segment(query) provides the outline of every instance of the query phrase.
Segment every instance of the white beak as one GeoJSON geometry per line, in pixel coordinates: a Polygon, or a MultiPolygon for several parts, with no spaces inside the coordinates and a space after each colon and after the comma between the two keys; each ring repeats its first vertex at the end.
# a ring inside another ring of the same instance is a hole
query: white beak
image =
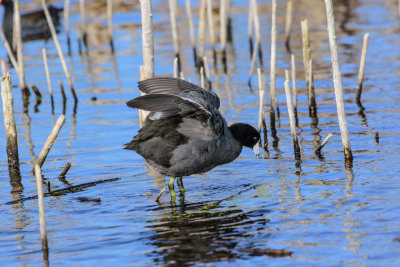
{"type": "Polygon", "coordinates": [[[258,142],[253,146],[253,150],[257,158],[258,156],[259,158],[260,152],[260,142],[258,142]]]}

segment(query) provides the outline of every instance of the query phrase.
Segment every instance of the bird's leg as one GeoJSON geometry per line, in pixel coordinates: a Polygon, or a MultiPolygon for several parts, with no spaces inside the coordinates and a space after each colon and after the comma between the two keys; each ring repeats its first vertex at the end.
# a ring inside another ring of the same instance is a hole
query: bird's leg
{"type": "Polygon", "coordinates": [[[168,185],[171,196],[171,197],[175,198],[173,197],[176,197],[176,194],[174,189],[174,185],[175,177],[171,177],[168,185]]]}
{"type": "Polygon", "coordinates": [[[183,194],[185,191],[183,184],[182,177],[176,177],[178,178],[177,183],[180,189],[181,194],[183,194]]]}

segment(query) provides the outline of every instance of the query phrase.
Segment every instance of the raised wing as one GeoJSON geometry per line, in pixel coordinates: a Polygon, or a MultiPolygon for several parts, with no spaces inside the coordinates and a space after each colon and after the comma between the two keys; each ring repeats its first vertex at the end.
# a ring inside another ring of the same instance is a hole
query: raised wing
{"type": "Polygon", "coordinates": [[[197,102],[203,106],[210,105],[218,110],[220,106],[220,101],[217,95],[212,92],[207,91],[196,85],[181,79],[168,77],[157,77],[138,82],[139,88],[143,93],[149,94],[161,94],[178,95],[184,98],[190,99],[195,102],[197,102]]]}
{"type": "Polygon", "coordinates": [[[139,97],[129,101],[127,104],[130,107],[146,110],[151,112],[147,120],[147,124],[153,124],[152,121],[156,122],[162,119],[167,119],[174,117],[179,117],[181,121],[178,126],[177,131],[186,136],[197,139],[210,140],[222,134],[226,125],[225,121],[217,109],[209,105],[205,106],[188,98],[184,98],[180,96],[163,94],[151,94],[139,97]]]}

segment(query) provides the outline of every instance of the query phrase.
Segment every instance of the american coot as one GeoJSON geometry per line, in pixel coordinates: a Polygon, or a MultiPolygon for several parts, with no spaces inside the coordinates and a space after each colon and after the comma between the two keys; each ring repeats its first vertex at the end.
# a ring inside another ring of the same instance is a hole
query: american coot
{"type": "Polygon", "coordinates": [[[231,162],[239,156],[243,146],[253,148],[258,155],[260,134],[256,129],[246,123],[236,123],[228,127],[227,123],[218,110],[220,101],[217,95],[181,79],[164,77],[156,77],[139,82],[139,89],[146,94],[126,102],[129,107],[151,111],[146,119],[145,125],[133,139],[130,143],[125,144],[124,148],[135,151],[144,157],[148,164],[164,175],[171,176],[169,187],[171,196],[175,198],[174,181],[178,177],[178,185],[182,194],[184,190],[182,182],[182,176],[203,173],[208,171],[219,165],[231,162]]]}

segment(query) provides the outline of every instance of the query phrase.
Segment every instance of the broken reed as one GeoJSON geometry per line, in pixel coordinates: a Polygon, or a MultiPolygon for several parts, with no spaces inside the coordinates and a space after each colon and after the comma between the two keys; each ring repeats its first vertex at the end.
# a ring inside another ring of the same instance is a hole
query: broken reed
{"type": "Polygon", "coordinates": [[[188,19],[189,28],[190,34],[190,38],[192,49],[194,61],[195,66],[197,67],[198,65],[198,61],[196,47],[196,39],[195,35],[193,19],[191,7],[191,3],[190,5],[191,0],[186,0],[186,11],[188,19]]]}
{"type": "Polygon", "coordinates": [[[79,8],[81,19],[81,23],[79,39],[78,41],[79,45],[79,51],[80,55],[82,51],[81,48],[81,44],[83,41],[86,50],[87,48],[87,35],[86,30],[87,32],[86,25],[86,17],[85,4],[85,0],[79,0],[79,8]]]}
{"type": "Polygon", "coordinates": [[[276,130],[275,125],[276,115],[275,111],[279,112],[278,104],[276,94],[276,86],[275,82],[276,70],[276,34],[277,36],[276,27],[276,11],[277,7],[276,4],[276,0],[272,0],[272,12],[271,35],[271,48],[270,71],[270,95],[271,99],[270,116],[270,125],[273,136],[276,136],[276,130]]]}
{"type": "Polygon", "coordinates": [[[69,8],[70,4],[70,0],[65,0],[64,6],[63,10],[64,20],[65,31],[67,39],[68,55],[70,56],[72,55],[71,48],[71,44],[69,30],[69,13],[70,9],[69,8]]]}
{"type": "Polygon", "coordinates": [[[290,50],[289,46],[290,40],[290,35],[292,20],[292,0],[288,0],[290,1],[287,1],[286,12],[285,29],[285,44],[288,51],[290,50]]]}
{"type": "Polygon", "coordinates": [[[65,121],[65,117],[64,115],[60,115],[50,134],[45,143],[39,155],[36,163],[41,167],[45,161],[46,158],[59,133],[65,121]]]}
{"type": "Polygon", "coordinates": [[[326,8],[327,22],[329,41],[331,56],[333,79],[335,91],[335,97],[336,101],[339,124],[344,151],[345,157],[346,165],[350,165],[353,158],[350,143],[347,127],[347,125],[344,107],[343,94],[339,64],[337,50],[336,38],[335,25],[335,20],[334,16],[332,0],[324,0],[326,8]]]}
{"type": "Polygon", "coordinates": [[[227,17],[228,1],[230,0],[221,0],[220,3],[220,38],[222,54],[222,62],[224,70],[224,73],[227,73],[227,50],[226,52],[227,36],[228,16],[227,17]]]}
{"type": "Polygon", "coordinates": [[[199,10],[199,15],[198,32],[198,36],[197,41],[198,39],[198,57],[199,61],[198,68],[203,67],[203,61],[205,45],[205,27],[206,13],[207,5],[206,0],[201,0],[201,4],[199,10]]]}
{"type": "Polygon", "coordinates": [[[113,53],[115,52],[114,48],[113,37],[113,1],[111,0],[107,0],[107,15],[108,27],[108,31],[109,41],[112,54],[113,53]]]}
{"type": "Polygon", "coordinates": [[[302,20],[301,23],[302,41],[303,61],[304,67],[305,79],[307,83],[307,87],[311,86],[313,89],[314,85],[312,83],[312,79],[310,82],[310,76],[309,71],[310,69],[309,64],[311,57],[311,55],[309,37],[308,20],[302,20]]]}
{"type": "MultiPolygon", "coordinates": [[[[251,10],[251,12],[249,12],[249,23],[254,26],[255,35],[256,39],[255,44],[255,49],[253,49],[252,45],[252,40],[250,50],[251,52],[251,66],[249,74],[249,83],[250,85],[251,78],[256,68],[256,64],[257,56],[258,55],[262,54],[261,49],[261,40],[260,25],[258,13],[257,11],[258,9],[256,0],[250,0],[249,6],[249,10],[251,10]]],[[[249,37],[251,41],[252,39],[252,26],[251,27],[249,25],[249,37]]],[[[259,56],[260,63],[260,67],[263,68],[261,59],[259,56]]]]}
{"type": "Polygon", "coordinates": [[[264,98],[265,100],[265,78],[263,75],[261,68],[257,68],[258,80],[259,101],[259,113],[258,130],[261,134],[261,126],[264,134],[264,141],[262,145],[264,150],[264,157],[268,157],[269,156],[268,145],[268,138],[266,124],[265,119],[264,98]]]}
{"type": "Polygon", "coordinates": [[[322,148],[323,148],[332,136],[332,133],[328,133],[328,135],[326,137],[316,150],[315,153],[318,155],[322,154],[321,153],[322,148]]]}
{"type": "MultiPolygon", "coordinates": [[[[213,7],[212,5],[213,1],[211,0],[207,0],[207,18],[209,31],[211,46],[212,53],[213,55],[214,65],[214,69],[216,69],[217,59],[216,51],[215,46],[216,41],[214,29],[215,29],[214,22],[213,11],[213,7]]],[[[208,76],[207,76],[208,78],[210,77],[208,76]]]]}
{"type": "Polygon", "coordinates": [[[20,2],[19,0],[15,0],[14,3],[14,27],[13,27],[17,48],[17,58],[18,66],[19,78],[20,86],[23,91],[23,94],[26,94],[28,89],[26,84],[25,77],[24,69],[23,52],[22,31],[21,23],[20,10],[20,2]]]}
{"type": "MultiPolygon", "coordinates": [[[[142,32],[142,46],[143,60],[143,64],[140,68],[140,80],[145,80],[154,77],[154,37],[152,23],[152,15],[151,0],[140,0],[141,10],[142,32]]],[[[141,128],[144,124],[144,122],[148,112],[143,110],[139,110],[139,117],[141,128]]]]}
{"type": "Polygon", "coordinates": [[[44,65],[48,88],[51,102],[51,106],[52,114],[54,114],[54,101],[52,89],[51,80],[48,65],[46,49],[44,48],[42,48],[42,53],[44,65]]]}
{"type": "Polygon", "coordinates": [[[312,59],[310,59],[308,65],[309,69],[308,73],[309,77],[308,79],[309,81],[307,89],[308,89],[308,95],[309,113],[310,117],[317,117],[317,110],[315,96],[316,98],[315,94],[313,78],[313,70],[312,59]]]}
{"type": "Polygon", "coordinates": [[[20,170],[19,167],[19,158],[17,138],[17,133],[15,120],[14,115],[14,104],[12,90],[11,77],[9,72],[3,77],[1,79],[1,95],[3,104],[4,124],[6,136],[6,146],[8,161],[8,165],[11,182],[13,190],[22,190],[20,170]],[[16,185],[19,188],[15,188],[16,185]]]}
{"type": "Polygon", "coordinates": [[[37,192],[38,198],[39,216],[39,220],[41,237],[44,261],[48,263],[48,242],[47,237],[46,222],[45,215],[44,200],[42,184],[43,184],[41,170],[39,164],[36,163],[34,166],[34,170],[36,181],[37,192]]]}
{"type": "Polygon", "coordinates": [[[359,72],[358,77],[358,83],[356,97],[356,103],[361,104],[361,98],[362,88],[364,77],[364,73],[366,58],[367,49],[368,43],[369,33],[365,33],[363,39],[363,44],[361,57],[360,62],[359,72]]]}
{"type": "Polygon", "coordinates": [[[178,74],[181,70],[181,67],[180,52],[178,36],[178,30],[176,20],[176,13],[177,7],[176,0],[168,0],[169,6],[170,15],[171,27],[172,36],[174,51],[174,57],[178,59],[178,74]]]}
{"type": "Polygon", "coordinates": [[[296,160],[300,160],[300,149],[297,137],[296,130],[295,117],[292,102],[290,89],[289,80],[289,71],[285,69],[285,80],[284,84],[286,99],[289,118],[292,141],[293,141],[294,152],[296,160]]]}
{"type": "Polygon", "coordinates": [[[65,93],[63,83],[61,78],[58,79],[61,95],[62,95],[63,103],[63,112],[62,112],[65,116],[66,112],[66,103],[67,99],[65,93]]]}
{"type": "Polygon", "coordinates": [[[292,81],[292,85],[293,99],[294,111],[296,120],[297,122],[297,94],[296,77],[296,69],[295,58],[293,54],[291,54],[291,67],[292,81]]]}

